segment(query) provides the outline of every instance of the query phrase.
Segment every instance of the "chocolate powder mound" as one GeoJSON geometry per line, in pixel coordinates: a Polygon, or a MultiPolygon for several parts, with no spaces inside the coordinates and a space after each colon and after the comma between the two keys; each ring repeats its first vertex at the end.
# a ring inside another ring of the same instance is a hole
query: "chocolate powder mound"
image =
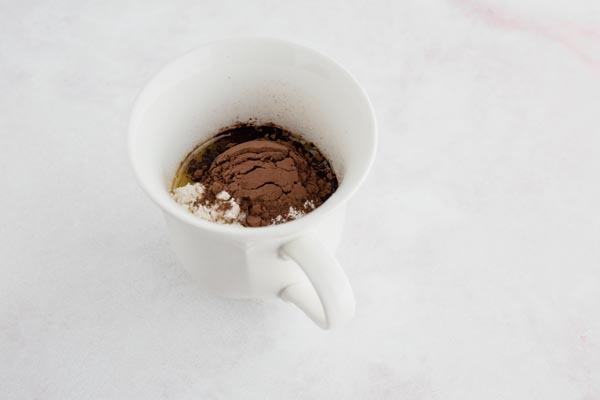
{"type": "Polygon", "coordinates": [[[240,206],[241,211],[247,215],[242,225],[252,227],[264,226],[284,222],[289,219],[290,208],[302,215],[321,205],[337,188],[337,178],[325,158],[312,143],[303,143],[290,133],[276,126],[252,126],[244,125],[226,131],[216,153],[213,151],[209,160],[206,155],[199,161],[190,163],[187,173],[193,181],[200,182],[208,189],[206,195],[209,202],[221,191],[225,191],[231,195],[240,206]]]}
{"type": "Polygon", "coordinates": [[[247,226],[262,226],[269,225],[278,215],[286,215],[291,207],[296,210],[306,211],[305,203],[309,200],[308,192],[305,186],[308,182],[310,174],[306,160],[302,159],[296,152],[285,146],[269,140],[254,140],[234,146],[218,156],[209,169],[208,174],[210,178],[210,191],[214,194],[224,190],[234,197],[247,216],[246,221],[247,226]]]}

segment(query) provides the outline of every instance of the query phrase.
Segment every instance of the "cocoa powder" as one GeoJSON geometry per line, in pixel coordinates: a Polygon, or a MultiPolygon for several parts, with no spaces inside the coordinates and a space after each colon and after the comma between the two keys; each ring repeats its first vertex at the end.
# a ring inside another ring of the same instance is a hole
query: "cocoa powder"
{"type": "Polygon", "coordinates": [[[297,136],[277,126],[271,125],[256,126],[248,125],[240,125],[227,130],[219,136],[222,138],[200,156],[190,161],[186,171],[190,181],[202,183],[207,189],[205,195],[206,202],[211,203],[220,192],[227,192],[239,205],[241,210],[246,216],[241,225],[255,227],[281,223],[307,213],[319,206],[336,190],[338,185],[337,178],[328,161],[314,144],[300,140],[297,136]]]}

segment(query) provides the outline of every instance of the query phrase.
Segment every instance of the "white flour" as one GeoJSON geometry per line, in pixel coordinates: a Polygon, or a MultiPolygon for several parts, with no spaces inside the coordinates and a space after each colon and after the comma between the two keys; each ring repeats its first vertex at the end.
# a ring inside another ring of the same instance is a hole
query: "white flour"
{"type": "MultiPolygon", "coordinates": [[[[223,191],[217,194],[215,202],[211,204],[204,200],[205,187],[200,182],[179,187],[173,190],[171,194],[173,199],[180,205],[195,215],[206,220],[222,224],[232,224],[239,225],[247,217],[240,209],[239,204],[227,192],[223,191]]],[[[270,221],[272,225],[293,220],[303,217],[307,212],[290,207],[287,215],[279,215],[270,221]]],[[[307,200],[304,204],[304,209],[315,209],[314,202],[307,200]]]]}
{"type": "Polygon", "coordinates": [[[240,211],[239,205],[227,192],[223,191],[216,196],[217,200],[212,204],[210,204],[204,200],[205,187],[200,182],[179,187],[173,190],[171,194],[174,200],[193,214],[208,221],[224,224],[234,224],[239,225],[245,218],[245,214],[240,211]]]}
{"type": "MultiPolygon", "coordinates": [[[[295,209],[294,207],[290,207],[288,213],[285,215],[279,215],[275,218],[270,221],[272,225],[278,224],[284,222],[286,222],[300,218],[306,215],[305,211],[295,209]]],[[[312,211],[315,207],[314,202],[307,200],[304,204],[304,208],[306,209],[310,208],[312,211]]]]}

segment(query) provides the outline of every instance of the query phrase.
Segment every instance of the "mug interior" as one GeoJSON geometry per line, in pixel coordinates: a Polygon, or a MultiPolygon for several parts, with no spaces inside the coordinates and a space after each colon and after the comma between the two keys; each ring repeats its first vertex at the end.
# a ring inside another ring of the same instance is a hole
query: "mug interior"
{"type": "Polygon", "coordinates": [[[171,214],[206,228],[252,231],[294,225],[322,213],[350,196],[364,178],[373,160],[376,144],[376,131],[373,111],[366,95],[351,75],[336,63],[317,52],[301,46],[273,39],[229,39],[208,44],[184,55],[159,72],[141,93],[134,108],[130,126],[130,152],[134,169],[142,185],[152,198],[171,214]],[[275,123],[315,143],[328,158],[340,182],[339,188],[322,206],[298,220],[270,227],[252,229],[220,225],[199,219],[178,206],[169,196],[172,180],[180,163],[190,150],[225,127],[247,121],[275,123]]]}

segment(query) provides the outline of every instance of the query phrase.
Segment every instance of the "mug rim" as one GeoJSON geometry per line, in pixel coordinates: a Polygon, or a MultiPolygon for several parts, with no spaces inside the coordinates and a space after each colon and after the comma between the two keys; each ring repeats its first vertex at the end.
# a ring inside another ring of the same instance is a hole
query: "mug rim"
{"type": "Polygon", "coordinates": [[[378,141],[377,123],[373,106],[366,92],[355,77],[344,67],[331,57],[309,47],[282,39],[260,36],[237,36],[207,42],[191,49],[163,65],[144,85],[136,97],[134,101],[128,124],[128,151],[129,159],[138,182],[149,197],[165,212],[182,222],[213,233],[244,238],[256,238],[268,236],[280,237],[292,235],[297,232],[309,229],[322,217],[346,203],[362,185],[373,165],[377,149],[378,141]],[[280,224],[261,227],[246,227],[229,224],[221,224],[202,219],[194,215],[179,205],[168,196],[166,200],[157,196],[142,177],[143,173],[137,165],[134,150],[134,118],[142,111],[147,96],[153,83],[160,77],[192,54],[202,51],[213,46],[236,42],[252,42],[275,43],[298,49],[320,58],[330,64],[352,84],[368,109],[368,116],[371,127],[372,144],[370,150],[364,154],[367,159],[365,168],[360,172],[353,186],[344,191],[343,197],[335,196],[339,189],[330,196],[323,204],[301,218],[280,224]]]}

